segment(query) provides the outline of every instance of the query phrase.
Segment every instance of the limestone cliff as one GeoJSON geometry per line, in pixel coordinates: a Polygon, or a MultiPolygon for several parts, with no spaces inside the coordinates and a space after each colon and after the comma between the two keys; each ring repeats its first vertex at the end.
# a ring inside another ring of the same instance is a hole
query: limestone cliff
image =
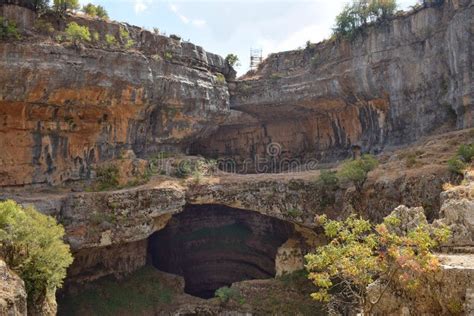
{"type": "Polygon", "coordinates": [[[272,54],[257,69],[230,85],[231,109],[235,111],[213,136],[195,145],[195,152],[221,157],[225,156],[233,158],[240,164],[248,164],[247,170],[254,171],[257,158],[277,170],[284,159],[296,159],[303,161],[313,158],[324,161],[349,157],[351,146],[360,146],[364,152],[380,152],[384,147],[410,143],[424,135],[432,134],[444,128],[466,128],[474,126],[474,58],[474,2],[467,0],[446,0],[442,6],[433,6],[414,12],[401,14],[383,23],[365,28],[362,33],[353,39],[333,39],[298,50],[272,54]],[[279,144],[278,152],[269,152],[267,147],[274,142],[279,144]]]}
{"type": "MultiPolygon", "coordinates": [[[[70,16],[67,21],[57,20],[53,17],[42,17],[56,28],[55,34],[60,34],[67,22],[75,21],[82,25],[87,25],[92,33],[96,32],[102,42],[78,46],[58,43],[49,36],[40,35],[36,30],[26,30],[21,41],[0,42],[0,179],[0,186],[44,183],[57,184],[72,180],[89,178],[93,164],[110,159],[118,158],[122,149],[133,149],[137,155],[143,156],[161,151],[182,151],[192,141],[209,134],[226,116],[229,110],[229,96],[226,84],[218,81],[216,75],[231,77],[233,71],[221,57],[204,51],[201,47],[124,24],[70,16]],[[133,49],[110,48],[104,45],[106,35],[114,35],[119,38],[120,28],[127,31],[134,42],[133,49]]],[[[27,9],[3,10],[9,12],[27,9]]],[[[30,21],[25,26],[35,24],[30,21]]]]}

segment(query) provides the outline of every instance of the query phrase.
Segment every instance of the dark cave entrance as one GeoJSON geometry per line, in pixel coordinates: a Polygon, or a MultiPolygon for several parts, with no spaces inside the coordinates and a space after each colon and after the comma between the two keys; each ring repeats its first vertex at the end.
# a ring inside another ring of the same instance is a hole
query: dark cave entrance
{"type": "Polygon", "coordinates": [[[275,258],[279,247],[295,233],[293,224],[254,212],[218,205],[187,205],[183,212],[174,216],[164,229],[150,236],[148,246],[148,255],[154,266],[160,270],[182,276],[185,280],[185,292],[194,296],[205,298],[212,298],[216,289],[230,285],[235,282],[246,280],[271,278],[275,276],[275,258]]]}

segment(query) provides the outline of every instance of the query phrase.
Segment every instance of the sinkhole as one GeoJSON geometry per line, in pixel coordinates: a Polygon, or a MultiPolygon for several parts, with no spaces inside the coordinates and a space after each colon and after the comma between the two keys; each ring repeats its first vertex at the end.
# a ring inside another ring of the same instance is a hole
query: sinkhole
{"type": "Polygon", "coordinates": [[[284,243],[295,233],[293,224],[254,212],[218,205],[187,205],[183,212],[173,216],[165,228],[150,236],[148,246],[148,256],[153,265],[159,270],[182,276],[185,281],[185,292],[191,295],[207,299],[213,297],[216,290],[221,287],[230,285],[235,282],[246,280],[271,278],[275,276],[275,258],[279,247],[284,243]]]}

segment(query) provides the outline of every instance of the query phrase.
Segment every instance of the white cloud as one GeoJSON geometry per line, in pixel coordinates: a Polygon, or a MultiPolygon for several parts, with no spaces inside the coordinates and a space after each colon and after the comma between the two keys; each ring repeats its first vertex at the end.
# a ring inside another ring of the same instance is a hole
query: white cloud
{"type": "Polygon", "coordinates": [[[151,4],[152,0],[134,0],[134,10],[136,14],[139,14],[143,12],[147,9],[149,4],[151,4]]]}
{"type": "Polygon", "coordinates": [[[199,28],[204,26],[208,23],[205,20],[201,19],[191,19],[186,16],[180,12],[179,8],[175,5],[174,4],[170,4],[169,7],[172,12],[176,14],[176,16],[180,19],[182,23],[186,24],[190,24],[190,23],[194,26],[199,28]]]}

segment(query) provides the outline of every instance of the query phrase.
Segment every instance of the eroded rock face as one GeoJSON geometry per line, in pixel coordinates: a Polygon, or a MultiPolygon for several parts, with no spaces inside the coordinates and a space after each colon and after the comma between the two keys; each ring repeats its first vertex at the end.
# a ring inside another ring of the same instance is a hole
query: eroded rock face
{"type": "Polygon", "coordinates": [[[474,8],[471,1],[446,0],[444,6],[427,8],[417,12],[398,17],[384,24],[367,28],[365,33],[352,40],[327,41],[302,50],[272,54],[260,65],[259,69],[230,86],[232,109],[244,113],[240,117],[236,114],[220,127],[214,135],[195,145],[195,151],[205,153],[211,156],[225,156],[235,159],[238,165],[249,164],[247,171],[255,171],[255,162],[260,159],[274,171],[278,171],[283,160],[288,159],[332,161],[350,156],[351,147],[355,145],[364,151],[379,152],[384,146],[410,143],[424,135],[435,133],[442,126],[455,126],[460,129],[474,126],[473,54],[474,8]],[[277,154],[267,150],[271,143],[278,143],[281,148],[277,154]]]}
{"type": "MultiPolygon", "coordinates": [[[[67,181],[89,178],[93,164],[109,159],[118,158],[122,149],[132,149],[139,157],[163,151],[184,150],[189,142],[208,134],[227,116],[229,109],[229,97],[227,85],[217,82],[217,72],[227,76],[232,71],[221,57],[206,52],[198,46],[151,33],[141,29],[127,26],[131,37],[136,42],[137,49],[127,51],[106,49],[94,46],[78,47],[57,44],[49,38],[45,38],[35,35],[26,41],[0,42],[0,145],[2,149],[0,156],[0,186],[40,183],[57,184],[67,181]]],[[[88,25],[92,33],[96,31],[101,35],[119,33],[120,24],[73,17],[80,25],[88,25]]],[[[64,28],[64,21],[58,28],[64,28]]]]}
{"type": "Polygon", "coordinates": [[[152,259],[154,266],[163,271],[184,276],[186,283],[185,291],[190,294],[204,298],[210,298],[214,296],[214,292],[221,287],[230,285],[235,282],[250,279],[267,279],[275,276],[275,258],[279,247],[289,239],[295,232],[292,224],[262,215],[256,212],[234,209],[220,205],[188,205],[183,212],[173,217],[164,229],[151,236],[149,242],[149,253],[152,259]]]}
{"type": "Polygon", "coordinates": [[[3,260],[0,260],[0,315],[27,316],[27,296],[24,282],[18,275],[11,271],[3,260]]]}

